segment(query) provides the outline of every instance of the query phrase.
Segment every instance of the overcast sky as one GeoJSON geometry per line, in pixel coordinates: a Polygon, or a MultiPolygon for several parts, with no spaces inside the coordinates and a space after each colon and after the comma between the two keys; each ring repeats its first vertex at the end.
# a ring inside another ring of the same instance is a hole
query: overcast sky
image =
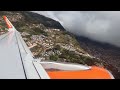
{"type": "Polygon", "coordinates": [[[105,42],[110,43],[114,45],[120,46],[120,11],[34,11],[34,12],[44,15],[60,22],[66,29],[67,30],[73,33],[78,35],[87,37],[91,39],[96,40],[101,42],[105,42]]]}

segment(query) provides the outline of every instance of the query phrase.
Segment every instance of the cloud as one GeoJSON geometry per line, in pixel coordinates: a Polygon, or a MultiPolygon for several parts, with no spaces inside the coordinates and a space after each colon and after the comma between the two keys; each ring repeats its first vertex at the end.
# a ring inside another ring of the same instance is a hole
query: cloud
{"type": "Polygon", "coordinates": [[[60,22],[66,29],[67,30],[77,35],[84,36],[97,41],[109,43],[120,47],[120,11],[32,11],[43,15],[44,15],[60,22]]]}

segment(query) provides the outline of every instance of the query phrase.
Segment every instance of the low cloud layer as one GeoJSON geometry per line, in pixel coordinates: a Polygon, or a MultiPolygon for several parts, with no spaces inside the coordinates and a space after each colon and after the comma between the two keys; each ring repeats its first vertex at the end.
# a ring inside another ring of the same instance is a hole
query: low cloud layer
{"type": "Polygon", "coordinates": [[[97,41],[109,43],[120,47],[120,12],[118,11],[32,11],[43,15],[44,15],[60,22],[66,29],[67,30],[75,34],[82,36],[84,36],[97,41]]]}

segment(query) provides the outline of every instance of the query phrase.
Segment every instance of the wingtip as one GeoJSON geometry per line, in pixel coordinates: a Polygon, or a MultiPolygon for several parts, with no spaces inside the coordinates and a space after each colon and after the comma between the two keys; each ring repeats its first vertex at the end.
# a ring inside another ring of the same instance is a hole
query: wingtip
{"type": "Polygon", "coordinates": [[[12,28],[12,26],[10,22],[5,15],[4,17],[3,15],[3,18],[5,21],[7,25],[8,29],[12,28]]]}
{"type": "Polygon", "coordinates": [[[6,17],[7,16],[3,16],[4,20],[6,17]]]}

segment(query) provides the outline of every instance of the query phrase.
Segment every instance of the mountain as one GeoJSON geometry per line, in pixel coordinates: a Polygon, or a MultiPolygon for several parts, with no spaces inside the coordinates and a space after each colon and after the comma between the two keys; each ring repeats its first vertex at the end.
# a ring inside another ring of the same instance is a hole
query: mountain
{"type": "Polygon", "coordinates": [[[85,37],[80,36],[76,36],[76,38],[79,42],[81,46],[82,50],[83,49],[91,55],[101,60],[103,61],[101,62],[104,62],[108,65],[104,65],[107,66],[105,67],[111,69],[111,71],[113,71],[115,75],[113,75],[117,77],[115,78],[120,78],[120,48],[113,45],[111,45],[107,43],[101,43],[90,39],[85,37]]]}
{"type": "Polygon", "coordinates": [[[39,58],[42,60],[49,60],[59,62],[64,62],[77,63],[86,65],[90,65],[90,66],[94,65],[107,68],[107,69],[111,71],[115,78],[120,78],[120,76],[118,64],[115,64],[117,60],[116,58],[113,59],[114,56],[119,56],[119,49],[112,46],[107,45],[103,45],[100,43],[95,42],[91,40],[85,38],[76,36],[71,33],[66,31],[64,28],[59,22],[47,17],[32,12],[22,11],[0,11],[0,21],[1,30],[6,32],[6,26],[2,18],[3,15],[6,15],[16,28],[21,34],[26,43],[32,52],[34,56],[34,58],[39,58]],[[99,51],[101,50],[101,47],[103,51],[99,51]],[[106,58],[108,57],[112,59],[110,59],[106,58]],[[111,64],[110,62],[111,60],[111,64]]]}

